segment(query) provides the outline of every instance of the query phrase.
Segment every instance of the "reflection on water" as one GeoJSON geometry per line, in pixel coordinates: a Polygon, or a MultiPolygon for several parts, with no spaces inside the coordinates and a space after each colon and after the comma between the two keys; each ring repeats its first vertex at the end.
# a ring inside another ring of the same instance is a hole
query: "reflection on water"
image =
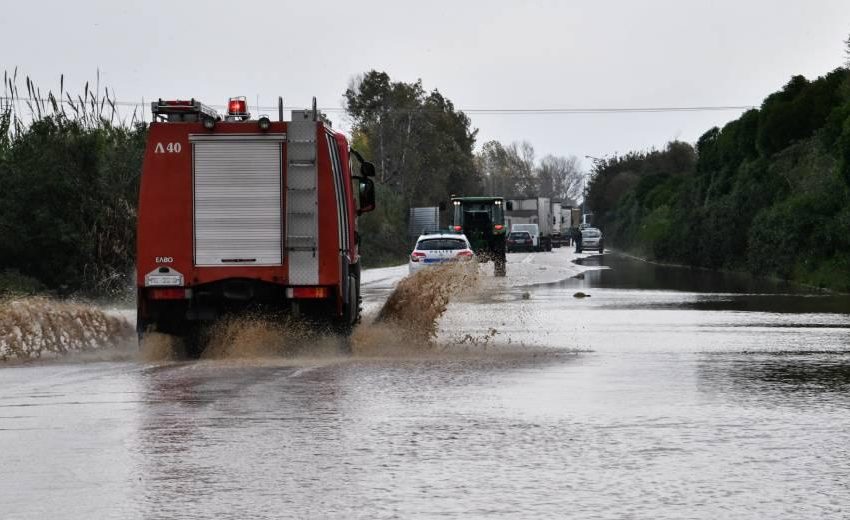
{"type": "Polygon", "coordinates": [[[608,268],[585,272],[585,280],[591,287],[650,290],[654,289],[706,293],[794,294],[811,293],[812,291],[796,285],[774,280],[755,278],[743,273],[724,272],[656,264],[637,260],[615,253],[589,256],[576,261],[582,265],[608,268]]]}
{"type": "MultiPolygon", "coordinates": [[[[594,255],[578,260],[579,264],[603,268],[585,272],[580,279],[568,279],[558,284],[563,287],[588,289],[592,288],[625,290],[658,291],[672,291],[694,293],[698,296],[686,301],[661,298],[655,301],[644,301],[637,304],[640,308],[684,308],[709,311],[732,311],[778,313],[850,313],[850,295],[831,294],[791,283],[775,280],[755,278],[743,273],[733,273],[647,263],[616,254],[594,255]]],[[[627,308],[634,302],[617,302],[627,308]]]]}
{"type": "Polygon", "coordinates": [[[844,350],[829,351],[767,352],[704,355],[699,366],[699,375],[702,383],[723,389],[730,394],[742,399],[762,401],[766,403],[778,397],[798,401],[803,397],[805,407],[827,404],[832,406],[840,402],[845,406],[850,404],[850,351],[844,350]]]}

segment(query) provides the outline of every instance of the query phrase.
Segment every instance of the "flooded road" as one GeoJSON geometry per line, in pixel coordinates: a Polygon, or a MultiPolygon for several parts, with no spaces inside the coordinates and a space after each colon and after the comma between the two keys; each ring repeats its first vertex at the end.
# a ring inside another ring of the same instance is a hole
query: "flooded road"
{"type": "MultiPolygon", "coordinates": [[[[131,358],[42,362],[0,368],[0,507],[2,518],[323,518],[473,518],[477,517],[662,518],[847,518],[850,505],[850,300],[728,275],[649,265],[613,255],[585,256],[583,268],[572,264],[572,252],[510,255],[507,280],[484,275],[480,287],[451,304],[441,322],[437,349],[417,351],[398,344],[398,355],[267,358],[147,363],[131,358]]],[[[374,313],[406,271],[405,267],[369,271],[365,276],[366,308],[374,313]]]]}

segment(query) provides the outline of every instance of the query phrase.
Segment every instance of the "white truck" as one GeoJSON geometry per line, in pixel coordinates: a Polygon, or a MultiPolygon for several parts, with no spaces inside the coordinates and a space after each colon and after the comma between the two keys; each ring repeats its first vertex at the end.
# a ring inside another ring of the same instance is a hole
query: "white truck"
{"type": "Polygon", "coordinates": [[[537,228],[537,234],[532,236],[537,251],[551,251],[553,243],[552,237],[555,221],[552,212],[552,205],[549,198],[541,197],[534,198],[510,199],[513,208],[505,213],[505,221],[510,231],[528,231],[531,227],[523,229],[522,225],[535,224],[537,228]],[[517,225],[521,226],[515,229],[517,225]]]}
{"type": "Polygon", "coordinates": [[[551,213],[553,225],[552,230],[552,246],[555,248],[560,248],[565,238],[563,223],[562,208],[562,201],[552,199],[550,203],[551,205],[551,213]]]}

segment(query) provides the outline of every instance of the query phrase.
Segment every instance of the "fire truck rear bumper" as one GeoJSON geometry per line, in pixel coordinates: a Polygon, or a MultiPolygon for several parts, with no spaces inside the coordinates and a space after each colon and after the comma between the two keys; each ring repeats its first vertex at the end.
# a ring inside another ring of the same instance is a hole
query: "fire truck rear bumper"
{"type": "Polygon", "coordinates": [[[147,318],[157,322],[163,320],[171,321],[180,320],[199,322],[213,321],[223,315],[253,312],[285,313],[293,311],[295,306],[299,307],[298,311],[307,310],[314,314],[329,316],[338,314],[337,295],[338,291],[335,286],[286,286],[254,280],[237,279],[200,285],[190,288],[169,288],[165,290],[157,288],[147,288],[140,291],[140,314],[147,318]]]}

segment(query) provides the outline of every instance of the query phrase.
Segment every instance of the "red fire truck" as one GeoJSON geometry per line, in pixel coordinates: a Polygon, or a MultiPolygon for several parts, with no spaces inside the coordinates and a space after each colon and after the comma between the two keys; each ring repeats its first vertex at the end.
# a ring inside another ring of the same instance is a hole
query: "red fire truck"
{"type": "Polygon", "coordinates": [[[324,323],[345,334],[359,320],[360,282],[357,217],[375,208],[374,167],[350,147],[344,135],[333,130],[316,108],[292,111],[291,121],[283,121],[283,103],[280,98],[277,122],[266,116],[251,119],[245,98],[230,98],[225,117],[195,99],[152,102],[153,121],[150,125],[142,172],[138,213],[137,270],[137,327],[140,335],[150,330],[186,337],[188,347],[197,354],[202,347],[196,340],[201,325],[228,313],[254,311],[286,312],[324,323]]]}

